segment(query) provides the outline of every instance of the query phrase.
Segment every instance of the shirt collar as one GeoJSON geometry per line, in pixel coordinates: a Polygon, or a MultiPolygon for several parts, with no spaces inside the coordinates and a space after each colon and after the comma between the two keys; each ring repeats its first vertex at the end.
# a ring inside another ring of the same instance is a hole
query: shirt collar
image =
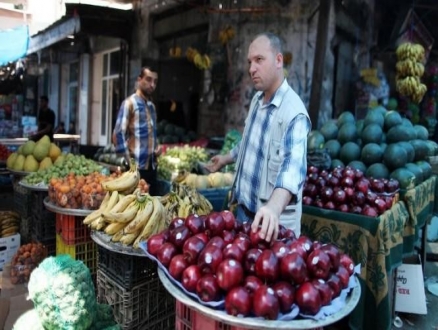
{"type": "MultiPolygon", "coordinates": [[[[285,78],[283,82],[271,98],[270,102],[264,105],[265,106],[272,105],[276,107],[279,107],[284,96],[288,88],[288,83],[286,79],[285,78]]],[[[263,102],[263,98],[264,92],[260,91],[256,93],[257,100],[262,103],[263,102]]]]}

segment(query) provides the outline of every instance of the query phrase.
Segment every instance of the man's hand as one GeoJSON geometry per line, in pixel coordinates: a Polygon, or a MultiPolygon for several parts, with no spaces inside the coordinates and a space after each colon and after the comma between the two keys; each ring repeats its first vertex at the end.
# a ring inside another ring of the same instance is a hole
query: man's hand
{"type": "Polygon", "coordinates": [[[208,164],[204,165],[204,166],[208,171],[212,172],[216,172],[222,168],[224,166],[233,162],[232,156],[228,154],[226,155],[219,155],[213,156],[208,164]]]}
{"type": "Polygon", "coordinates": [[[253,222],[251,226],[251,231],[256,232],[259,228],[260,223],[261,227],[259,236],[269,242],[276,240],[278,236],[279,230],[279,215],[274,209],[267,205],[264,205],[258,210],[256,214],[253,222]]]}
{"type": "Polygon", "coordinates": [[[162,145],[157,145],[157,146],[154,151],[154,155],[157,157],[161,155],[163,150],[162,147],[162,145]]]}

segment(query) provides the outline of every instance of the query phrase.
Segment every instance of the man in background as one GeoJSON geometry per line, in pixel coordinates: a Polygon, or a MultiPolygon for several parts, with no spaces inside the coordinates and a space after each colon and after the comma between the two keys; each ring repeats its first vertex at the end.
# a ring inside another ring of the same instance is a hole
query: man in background
{"type": "Polygon", "coordinates": [[[156,88],[158,79],[158,73],[149,67],[143,67],[137,79],[137,87],[136,92],[125,99],[122,104],[119,110],[113,134],[113,143],[117,154],[126,158],[128,162],[132,157],[137,164],[141,177],[150,185],[149,190],[150,195],[157,195],[157,158],[161,153],[161,146],[158,145],[156,129],[157,127],[157,117],[155,105],[152,101],[152,95],[156,88]]]}
{"type": "Polygon", "coordinates": [[[36,141],[45,135],[48,135],[51,141],[53,142],[53,133],[55,122],[55,115],[54,110],[50,109],[48,105],[49,101],[47,96],[44,95],[40,97],[40,106],[37,119],[38,125],[38,130],[35,134],[30,137],[30,139],[36,141]]]}

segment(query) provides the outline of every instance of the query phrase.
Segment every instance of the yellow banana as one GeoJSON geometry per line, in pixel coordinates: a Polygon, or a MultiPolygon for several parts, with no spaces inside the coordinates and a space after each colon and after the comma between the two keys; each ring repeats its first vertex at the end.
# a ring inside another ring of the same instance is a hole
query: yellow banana
{"type": "Polygon", "coordinates": [[[5,235],[14,233],[14,234],[18,232],[19,228],[18,226],[12,226],[5,229],[2,229],[0,236],[4,236],[5,235]]]}
{"type": "Polygon", "coordinates": [[[109,235],[113,235],[117,233],[119,231],[124,229],[127,225],[127,223],[115,222],[113,223],[107,224],[109,225],[105,228],[104,232],[109,235]]]}
{"type": "Polygon", "coordinates": [[[108,192],[107,192],[104,197],[99,208],[100,209],[95,210],[86,216],[83,221],[83,224],[89,225],[92,222],[101,216],[102,212],[104,211],[108,204],[111,194],[108,192]]]}
{"type": "Polygon", "coordinates": [[[160,198],[153,198],[153,212],[144,228],[143,229],[136,239],[134,243],[134,247],[138,247],[138,245],[141,241],[146,240],[154,233],[153,230],[161,221],[165,221],[164,216],[165,218],[165,215],[164,208],[159,199],[160,198]]]}
{"type": "Polygon", "coordinates": [[[104,210],[103,208],[103,213],[108,212],[118,203],[119,196],[118,195],[118,191],[116,190],[117,191],[112,191],[111,194],[110,198],[105,208],[104,210]]]}
{"type": "Polygon", "coordinates": [[[138,171],[136,166],[135,166],[129,170],[130,171],[125,172],[119,177],[115,179],[103,182],[102,181],[102,186],[104,190],[111,191],[126,191],[129,189],[136,188],[140,179],[140,175],[138,171]]]}
{"type": "Polygon", "coordinates": [[[136,199],[136,195],[132,194],[130,194],[122,197],[121,197],[117,203],[110,211],[115,213],[122,212],[136,199]]]}
{"type": "Polygon", "coordinates": [[[146,204],[142,209],[138,211],[135,217],[128,225],[124,230],[125,235],[126,234],[131,234],[143,229],[149,220],[153,212],[154,208],[154,204],[153,199],[156,197],[152,197],[147,199],[146,204]]]}
{"type": "Polygon", "coordinates": [[[104,223],[104,218],[103,220],[102,216],[100,216],[94,220],[89,224],[90,228],[94,230],[98,230],[98,228],[100,228],[102,223],[104,223]]]}
{"type": "Polygon", "coordinates": [[[123,236],[123,229],[121,229],[112,236],[111,241],[115,242],[119,242],[120,240],[123,236]]]}
{"type": "Polygon", "coordinates": [[[111,210],[102,214],[103,219],[107,222],[111,222],[109,223],[115,222],[128,223],[134,219],[138,211],[138,206],[139,208],[137,201],[133,201],[123,212],[112,212],[111,210]]]}
{"type": "Polygon", "coordinates": [[[135,232],[130,234],[124,234],[120,239],[120,243],[124,244],[125,245],[131,245],[137,238],[141,230],[139,230],[135,232]]]}

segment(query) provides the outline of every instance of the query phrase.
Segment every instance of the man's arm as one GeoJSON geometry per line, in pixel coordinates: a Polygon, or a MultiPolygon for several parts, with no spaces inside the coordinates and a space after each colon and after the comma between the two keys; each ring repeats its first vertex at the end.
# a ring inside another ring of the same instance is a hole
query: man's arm
{"type": "Polygon", "coordinates": [[[129,164],[130,158],[126,137],[126,133],[129,125],[130,111],[130,102],[127,98],[122,104],[120,108],[118,113],[116,122],[113,133],[113,143],[115,147],[115,153],[123,157],[126,157],[129,164]]]}

